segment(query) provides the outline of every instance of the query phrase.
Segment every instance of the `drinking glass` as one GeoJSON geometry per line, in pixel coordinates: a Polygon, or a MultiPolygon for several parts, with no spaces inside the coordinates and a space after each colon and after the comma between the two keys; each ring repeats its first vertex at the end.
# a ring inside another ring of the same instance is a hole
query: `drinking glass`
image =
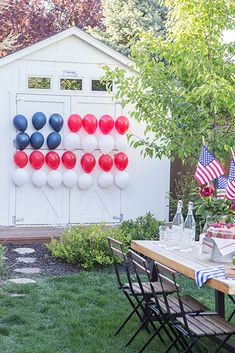
{"type": "Polygon", "coordinates": [[[159,231],[159,241],[158,245],[161,247],[166,247],[166,224],[162,224],[161,226],[160,224],[159,231]]]}

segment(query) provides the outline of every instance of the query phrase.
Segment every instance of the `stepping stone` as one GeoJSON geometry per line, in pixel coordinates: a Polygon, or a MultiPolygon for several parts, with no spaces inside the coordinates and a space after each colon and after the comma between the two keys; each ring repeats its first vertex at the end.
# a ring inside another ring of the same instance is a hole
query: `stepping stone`
{"type": "Polygon", "coordinates": [[[16,259],[18,263],[19,262],[22,262],[28,264],[34,263],[36,260],[36,258],[30,257],[20,257],[16,259]]]}
{"type": "Polygon", "coordinates": [[[36,251],[32,248],[19,248],[12,250],[18,253],[18,254],[23,255],[33,253],[36,251]]]}
{"type": "Polygon", "coordinates": [[[28,278],[14,278],[16,279],[11,279],[7,281],[15,284],[32,284],[36,283],[36,281],[28,278]]]}
{"type": "Polygon", "coordinates": [[[12,293],[8,293],[8,296],[15,298],[20,298],[25,296],[25,294],[12,293]]]}
{"type": "Polygon", "coordinates": [[[36,267],[34,268],[28,267],[24,267],[26,268],[18,268],[14,269],[14,272],[25,274],[37,274],[41,272],[41,269],[36,267]]]}

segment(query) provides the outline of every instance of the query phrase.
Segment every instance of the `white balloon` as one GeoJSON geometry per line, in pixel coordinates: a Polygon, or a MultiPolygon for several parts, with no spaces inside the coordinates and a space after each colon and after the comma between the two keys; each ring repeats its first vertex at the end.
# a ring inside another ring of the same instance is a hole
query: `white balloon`
{"type": "Polygon", "coordinates": [[[123,171],[124,172],[120,172],[116,173],[115,178],[115,182],[117,186],[121,189],[125,189],[128,185],[130,180],[129,174],[127,172],[123,171]]]}
{"type": "Polygon", "coordinates": [[[113,137],[109,135],[104,135],[106,136],[102,136],[99,141],[99,146],[100,150],[104,153],[108,153],[112,151],[114,147],[114,141],[113,137]]]}
{"type": "Polygon", "coordinates": [[[78,135],[75,133],[71,133],[73,132],[69,133],[65,136],[64,141],[64,146],[66,150],[70,150],[70,151],[75,149],[79,147],[80,143],[80,139],[78,135]]]}
{"type": "Polygon", "coordinates": [[[101,188],[107,188],[111,186],[113,182],[113,175],[110,173],[106,172],[102,172],[99,176],[98,179],[98,183],[101,188]]]}
{"type": "Polygon", "coordinates": [[[32,182],[35,186],[40,187],[44,186],[45,184],[46,186],[47,180],[47,176],[45,172],[41,170],[36,170],[38,171],[33,172],[32,177],[32,182]]]}
{"type": "Polygon", "coordinates": [[[116,148],[121,151],[125,151],[127,150],[129,146],[128,141],[126,135],[121,135],[117,137],[116,140],[116,148]]]}
{"type": "Polygon", "coordinates": [[[17,186],[21,186],[25,185],[28,181],[29,178],[28,173],[25,169],[17,168],[13,173],[12,177],[13,181],[17,186]]]}
{"type": "Polygon", "coordinates": [[[78,186],[81,188],[79,189],[85,190],[90,188],[93,183],[93,180],[91,175],[86,173],[81,174],[78,178],[78,186]]]}
{"type": "Polygon", "coordinates": [[[84,151],[90,153],[94,151],[96,149],[97,145],[97,141],[96,137],[93,136],[93,135],[89,135],[85,137],[82,141],[82,147],[84,151]]]}
{"type": "Polygon", "coordinates": [[[63,175],[63,184],[67,187],[69,188],[74,186],[75,185],[77,181],[77,177],[76,173],[72,170],[67,170],[63,175]]]}
{"type": "Polygon", "coordinates": [[[61,173],[56,170],[55,170],[48,172],[48,185],[52,188],[56,189],[57,188],[62,184],[62,177],[61,173]]]}

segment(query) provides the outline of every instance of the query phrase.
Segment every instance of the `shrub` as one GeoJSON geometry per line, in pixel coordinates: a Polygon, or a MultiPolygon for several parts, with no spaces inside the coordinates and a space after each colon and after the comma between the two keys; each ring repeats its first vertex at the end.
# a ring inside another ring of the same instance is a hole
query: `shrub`
{"type": "Polygon", "coordinates": [[[112,263],[112,257],[111,259],[107,238],[110,236],[123,242],[124,237],[119,228],[112,228],[101,224],[103,225],[83,225],[70,228],[64,231],[64,232],[59,240],[52,239],[52,240],[47,246],[51,251],[54,256],[60,257],[71,263],[75,263],[79,262],[83,268],[90,269],[96,265],[108,265],[112,263]]]}
{"type": "Polygon", "coordinates": [[[81,266],[86,269],[90,269],[97,265],[109,265],[113,263],[113,259],[111,255],[107,240],[108,236],[114,238],[123,242],[127,250],[130,245],[132,239],[154,239],[157,235],[160,222],[156,221],[152,215],[149,212],[146,216],[138,217],[134,222],[133,220],[125,221],[119,226],[115,227],[107,226],[103,224],[89,225],[82,225],[69,228],[65,230],[59,240],[52,239],[52,240],[47,246],[51,251],[54,256],[62,258],[71,263],[80,263],[81,266]]]}
{"type": "Polygon", "coordinates": [[[120,227],[121,231],[132,240],[136,239],[137,240],[142,240],[140,239],[147,240],[156,239],[158,236],[159,227],[162,222],[156,220],[153,215],[149,212],[144,216],[139,217],[134,220],[131,220],[123,221],[120,227]]]}

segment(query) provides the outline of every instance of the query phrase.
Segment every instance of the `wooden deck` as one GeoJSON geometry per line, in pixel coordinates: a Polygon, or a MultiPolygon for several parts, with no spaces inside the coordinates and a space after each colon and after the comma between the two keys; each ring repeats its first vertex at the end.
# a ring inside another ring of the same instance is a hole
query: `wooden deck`
{"type": "Polygon", "coordinates": [[[0,227],[0,243],[14,244],[21,243],[45,243],[50,241],[51,237],[56,238],[58,238],[61,234],[63,232],[63,228],[59,227],[45,226],[38,226],[36,227],[0,227]]]}

